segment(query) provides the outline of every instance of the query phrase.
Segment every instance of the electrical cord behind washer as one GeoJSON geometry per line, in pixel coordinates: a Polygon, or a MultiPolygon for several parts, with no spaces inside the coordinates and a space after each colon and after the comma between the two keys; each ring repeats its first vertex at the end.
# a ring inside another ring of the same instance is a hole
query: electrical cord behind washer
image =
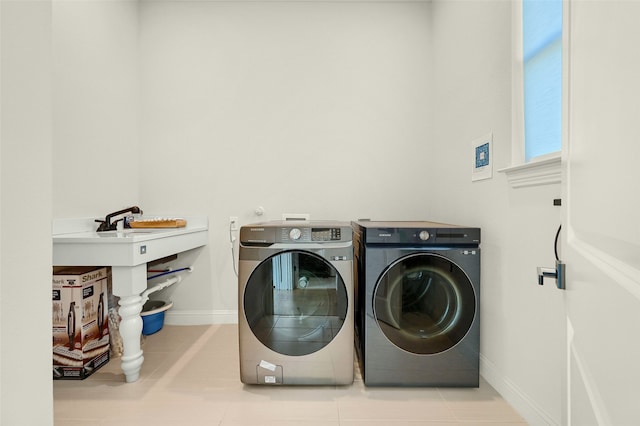
{"type": "Polygon", "coordinates": [[[236,276],[237,278],[238,276],[238,272],[235,260],[235,256],[234,243],[236,239],[234,235],[233,234],[232,224],[230,222],[229,227],[229,235],[231,248],[232,260],[233,269],[236,276]]]}

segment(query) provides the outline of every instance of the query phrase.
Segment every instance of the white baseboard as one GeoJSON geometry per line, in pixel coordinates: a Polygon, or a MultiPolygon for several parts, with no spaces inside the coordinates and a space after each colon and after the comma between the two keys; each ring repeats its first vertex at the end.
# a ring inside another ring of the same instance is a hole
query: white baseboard
{"type": "Polygon", "coordinates": [[[559,425],[560,423],[556,421],[550,416],[540,407],[524,392],[510,380],[506,377],[488,360],[480,354],[480,373],[485,380],[526,420],[529,425],[559,425]]]}
{"type": "Polygon", "coordinates": [[[221,324],[238,324],[238,314],[237,310],[218,310],[214,311],[208,310],[177,310],[174,308],[166,312],[165,317],[165,324],[172,325],[198,325],[221,324]]]}

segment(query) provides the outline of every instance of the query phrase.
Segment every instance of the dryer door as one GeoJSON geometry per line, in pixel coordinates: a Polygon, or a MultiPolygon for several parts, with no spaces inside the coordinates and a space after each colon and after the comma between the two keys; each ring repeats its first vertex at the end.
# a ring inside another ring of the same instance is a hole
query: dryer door
{"type": "Polygon", "coordinates": [[[379,326],[386,337],[397,346],[409,352],[417,354],[432,354],[439,353],[451,348],[463,339],[472,325],[476,310],[476,296],[471,282],[463,270],[447,258],[431,253],[419,253],[400,258],[382,273],[374,291],[374,315],[379,326]]]}
{"type": "Polygon", "coordinates": [[[294,250],[282,252],[268,258],[258,265],[249,278],[244,293],[244,310],[249,326],[257,339],[270,349],[281,354],[296,356],[306,355],[318,351],[330,343],[343,326],[347,312],[348,303],[345,283],[335,267],[325,259],[311,252],[294,250]]]}

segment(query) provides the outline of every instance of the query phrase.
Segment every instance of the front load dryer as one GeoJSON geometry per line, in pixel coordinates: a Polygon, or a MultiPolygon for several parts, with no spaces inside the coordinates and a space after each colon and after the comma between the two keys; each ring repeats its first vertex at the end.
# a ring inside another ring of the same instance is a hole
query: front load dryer
{"type": "Polygon", "coordinates": [[[356,347],[365,386],[430,386],[475,387],[479,386],[480,229],[429,222],[384,222],[360,221],[353,223],[356,270],[355,287],[356,347]]]}
{"type": "Polygon", "coordinates": [[[354,383],[353,261],[352,227],[350,223],[315,221],[277,221],[242,226],[240,230],[238,311],[239,315],[239,345],[241,381],[246,384],[281,385],[344,385],[354,383]]]}

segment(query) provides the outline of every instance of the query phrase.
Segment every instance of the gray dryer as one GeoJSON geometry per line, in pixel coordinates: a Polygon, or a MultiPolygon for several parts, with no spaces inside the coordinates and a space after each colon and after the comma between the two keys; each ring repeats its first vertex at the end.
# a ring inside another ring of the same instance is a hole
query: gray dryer
{"type": "Polygon", "coordinates": [[[370,386],[430,386],[475,387],[479,386],[480,298],[480,229],[432,222],[385,222],[353,221],[356,270],[356,346],[365,385],[370,386]]]}

